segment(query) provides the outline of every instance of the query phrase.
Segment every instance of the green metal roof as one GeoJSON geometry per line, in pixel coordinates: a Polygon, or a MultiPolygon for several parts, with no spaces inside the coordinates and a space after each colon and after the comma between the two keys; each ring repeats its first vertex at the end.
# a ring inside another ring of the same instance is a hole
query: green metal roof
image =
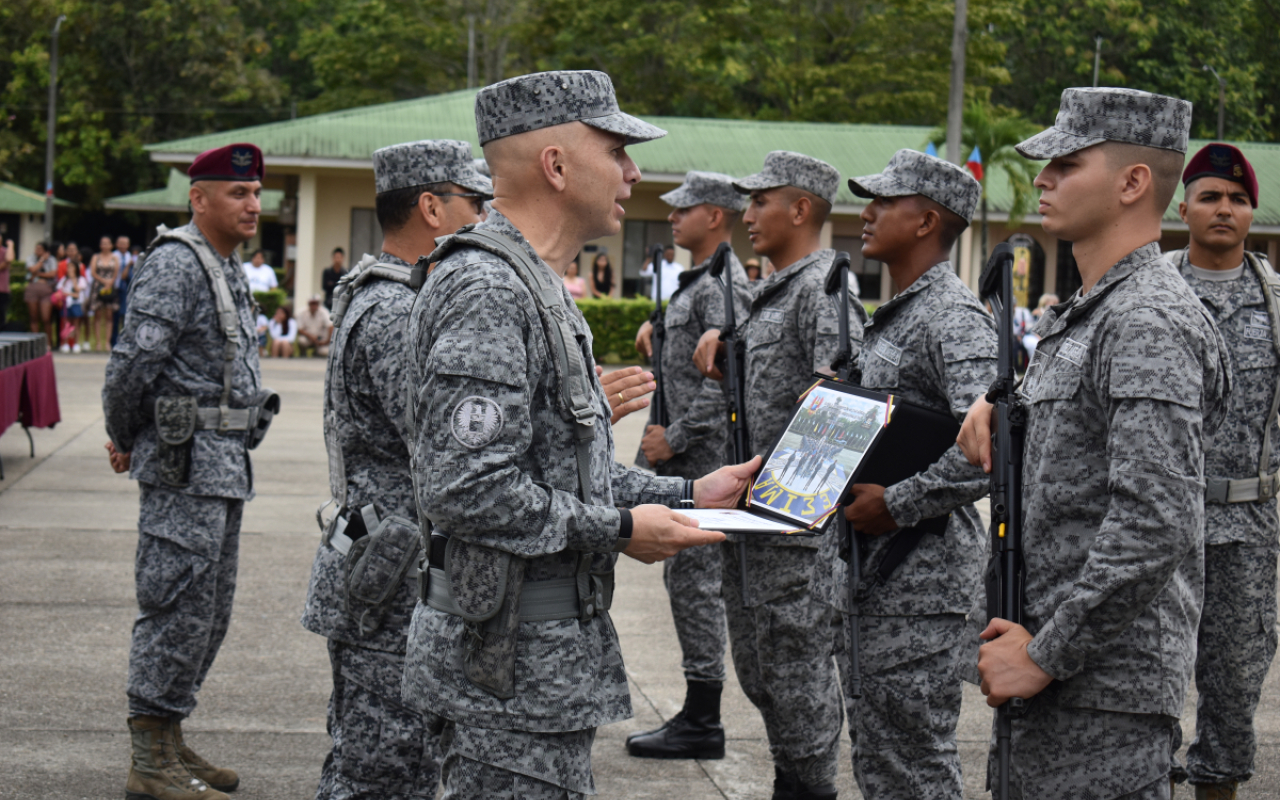
{"type": "MultiPolygon", "coordinates": [[[[109,198],[103,202],[105,208],[118,210],[163,211],[184,212],[188,211],[188,196],[190,181],[182,171],[170,168],[166,188],[145,191],[109,198]]],[[[269,216],[277,215],[284,194],[282,190],[264,189],[261,193],[262,214],[269,216]]]]}
{"type": "MultiPolygon", "coordinates": [[[[828,161],[846,178],[879,172],[899,148],[923,149],[933,128],[914,126],[758,121],[654,116],[644,119],[669,131],[668,137],[631,148],[631,154],[643,172],[678,176],[693,168],[743,176],[757,171],[771,150],[794,150],[828,161]]],[[[251,141],[263,149],[268,165],[300,160],[369,162],[373,151],[386,145],[428,138],[448,138],[469,141],[479,156],[474,120],[474,90],[463,90],[444,94],[317,115],[150,145],[148,149],[158,161],[173,161],[234,142],[251,141]]],[[[1280,225],[1280,145],[1236,142],[1253,164],[1260,179],[1261,206],[1255,213],[1255,225],[1280,225]]],[[[1005,212],[1013,199],[1002,169],[988,169],[987,185],[990,211],[1005,212]]],[[[842,182],[837,203],[862,205],[842,182]]],[[[1176,201],[1181,198],[1181,189],[1165,220],[1177,221],[1176,201]]],[[[1191,153],[1208,142],[1197,139],[1191,143],[1191,153]]]]}
{"type": "MultiPolygon", "coordinates": [[[[45,196],[38,192],[10,183],[0,182],[0,213],[39,214],[43,214],[45,210],[45,196]]],[[[69,207],[75,205],[69,202],[55,198],[54,204],[58,206],[69,207]]]]}

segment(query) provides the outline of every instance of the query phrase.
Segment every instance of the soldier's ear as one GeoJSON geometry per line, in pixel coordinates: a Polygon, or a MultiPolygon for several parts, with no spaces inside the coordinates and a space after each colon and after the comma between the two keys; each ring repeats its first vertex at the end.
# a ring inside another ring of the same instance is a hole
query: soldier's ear
{"type": "Polygon", "coordinates": [[[941,229],[941,216],[937,210],[933,208],[924,208],[921,220],[917,230],[917,238],[922,239],[941,229]]]}

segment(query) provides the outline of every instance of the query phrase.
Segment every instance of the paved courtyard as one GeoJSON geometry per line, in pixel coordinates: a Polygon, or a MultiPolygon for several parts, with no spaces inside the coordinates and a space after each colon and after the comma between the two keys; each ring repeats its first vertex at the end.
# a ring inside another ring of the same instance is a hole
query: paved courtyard
{"type": "MultiPolygon", "coordinates": [[[[56,355],[63,420],[54,430],[33,430],[37,458],[28,458],[27,439],[16,425],[0,437],[6,479],[0,482],[0,798],[91,799],[120,797],[129,757],[124,690],[130,624],[136,611],[131,584],[137,517],[137,487],[107,467],[100,400],[104,355],[56,355]]],[[[322,361],[264,361],[265,382],[281,393],[284,409],[253,461],[258,495],[245,512],[237,603],[231,630],[185,730],[200,752],[241,772],[243,800],[303,800],[312,796],[328,742],[324,729],[329,677],[325,642],[297,624],[318,534],[313,512],[329,493],[321,424],[322,361]]],[[[772,771],[761,721],[731,676],[724,697],[728,750],[724,761],[670,762],[630,759],[622,744],[629,731],[656,726],[677,711],[684,696],[679,655],[659,568],[623,558],[613,612],[628,667],[636,718],[601,729],[593,756],[601,797],[759,800],[770,796],[772,771]]],[[[1259,772],[1242,797],[1280,797],[1280,688],[1273,672],[1260,710],[1259,772]]],[[[978,692],[968,687],[959,731],[968,797],[984,797],[983,753],[991,717],[978,692]]],[[[634,416],[615,427],[619,457],[628,462],[639,442],[644,420],[634,416]]],[[[840,780],[841,797],[859,797],[850,773],[846,738],[840,780]]]]}

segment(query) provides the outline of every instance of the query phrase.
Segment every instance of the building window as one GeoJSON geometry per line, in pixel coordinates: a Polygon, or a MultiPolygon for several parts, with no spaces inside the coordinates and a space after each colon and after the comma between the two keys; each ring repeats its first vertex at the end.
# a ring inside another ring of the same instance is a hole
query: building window
{"type": "Polygon", "coordinates": [[[359,261],[363,254],[378,255],[381,251],[383,233],[377,219],[375,210],[366,208],[353,208],[351,212],[351,225],[349,246],[347,260],[348,266],[352,265],[359,261]]]}
{"type": "Polygon", "coordinates": [[[832,238],[832,248],[839,252],[844,251],[850,254],[852,275],[856,280],[860,300],[873,302],[881,300],[881,275],[883,267],[882,262],[872,259],[863,259],[860,236],[837,236],[832,238]]]}

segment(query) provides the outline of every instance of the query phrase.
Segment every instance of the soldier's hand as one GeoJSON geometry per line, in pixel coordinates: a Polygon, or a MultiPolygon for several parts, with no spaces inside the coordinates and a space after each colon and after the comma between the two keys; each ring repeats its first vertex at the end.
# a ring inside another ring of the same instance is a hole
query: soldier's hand
{"type": "Polygon", "coordinates": [[[890,512],[884,499],[885,487],[873,484],[854,484],[851,488],[853,502],[845,508],[845,516],[859,533],[877,536],[897,530],[899,527],[890,512]]]}
{"type": "Polygon", "coordinates": [[[987,698],[987,704],[994,709],[1013,697],[1028,699],[1043,691],[1052,681],[1052,676],[1042,670],[1030,657],[1027,648],[1033,637],[1024,627],[1000,618],[994,618],[979,636],[987,642],[979,648],[978,670],[981,676],[981,691],[987,698]]]}
{"type": "Polygon", "coordinates": [[[652,358],[652,346],[651,342],[653,327],[647,319],[640,328],[636,336],[635,343],[636,350],[648,358],[652,358]]]}
{"type": "Polygon", "coordinates": [[[725,344],[719,340],[720,331],[716,329],[708,329],[700,338],[693,356],[693,360],[700,373],[715,380],[724,380],[721,372],[716,366],[715,362],[718,356],[725,352],[725,344]]]}
{"type": "Polygon", "coordinates": [[[654,375],[637,366],[628,367],[604,374],[602,366],[596,366],[596,373],[610,404],[611,412],[611,424],[616,424],[620,419],[637,410],[647,407],[650,402],[646,396],[657,388],[653,381],[654,375]]]}
{"type": "Polygon", "coordinates": [[[700,530],[695,521],[667,507],[658,505],[643,505],[631,509],[633,526],[630,543],[623,553],[646,564],[650,564],[667,559],[686,548],[722,542],[725,538],[724,533],[700,530]]]}
{"type": "Polygon", "coordinates": [[[725,466],[694,482],[694,505],[698,508],[735,508],[743,492],[747,489],[755,473],[759,470],[762,460],[760,456],[755,456],[749,461],[742,464],[725,466]]]}
{"type": "Polygon", "coordinates": [[[984,472],[991,473],[991,428],[994,406],[981,395],[969,409],[956,442],[971,465],[983,467],[984,472]]]}
{"type": "Polygon", "coordinates": [[[640,446],[649,465],[655,465],[671,459],[675,455],[666,438],[664,426],[648,425],[640,446]]]}
{"type": "Polygon", "coordinates": [[[126,472],[130,469],[131,459],[131,453],[122,453],[118,452],[113,443],[108,441],[105,446],[109,456],[109,460],[112,468],[116,473],[122,473],[126,472]]]}

